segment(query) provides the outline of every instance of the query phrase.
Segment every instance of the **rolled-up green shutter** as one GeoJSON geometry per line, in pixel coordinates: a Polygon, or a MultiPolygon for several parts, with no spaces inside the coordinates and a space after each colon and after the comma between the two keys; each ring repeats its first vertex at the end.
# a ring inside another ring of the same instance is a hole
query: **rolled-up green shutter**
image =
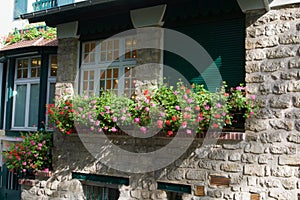
{"type": "MultiPolygon", "coordinates": [[[[203,22],[193,25],[185,25],[183,24],[173,29],[185,34],[198,42],[202,46],[203,46],[210,55],[212,60],[216,61],[216,65],[219,69],[223,80],[231,87],[244,83],[245,73],[244,67],[245,63],[245,50],[244,46],[245,30],[244,17],[240,18],[223,20],[222,19],[211,22],[203,22]]],[[[191,83],[196,80],[201,81],[202,79],[193,68],[185,59],[173,54],[169,52],[164,52],[164,64],[169,66],[183,75],[191,83]]],[[[168,69],[164,74],[164,76],[168,77],[168,69]]],[[[214,76],[213,74],[209,78],[213,80],[214,76]]]]}

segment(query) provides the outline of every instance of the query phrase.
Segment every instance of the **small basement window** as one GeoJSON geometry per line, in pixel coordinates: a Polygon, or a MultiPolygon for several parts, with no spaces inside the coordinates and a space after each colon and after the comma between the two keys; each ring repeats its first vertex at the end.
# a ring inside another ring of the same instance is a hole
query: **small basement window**
{"type": "Polygon", "coordinates": [[[190,185],[186,185],[170,183],[162,182],[158,182],[157,190],[158,189],[166,191],[167,197],[168,200],[181,200],[184,193],[191,194],[191,187],[190,185]]]}
{"type": "Polygon", "coordinates": [[[72,178],[75,179],[79,179],[81,182],[83,187],[83,191],[85,196],[87,200],[115,200],[119,199],[120,192],[119,191],[118,186],[121,185],[129,185],[129,178],[110,176],[103,175],[89,174],[73,172],[72,174],[72,178]]]}

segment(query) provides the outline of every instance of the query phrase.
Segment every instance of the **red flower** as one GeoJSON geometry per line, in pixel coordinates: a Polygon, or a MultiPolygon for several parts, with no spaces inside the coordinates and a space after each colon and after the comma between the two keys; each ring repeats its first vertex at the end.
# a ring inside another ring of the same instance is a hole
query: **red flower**
{"type": "Polygon", "coordinates": [[[149,94],[149,90],[145,90],[144,93],[145,96],[149,94]]]}
{"type": "Polygon", "coordinates": [[[173,135],[173,131],[170,130],[167,132],[168,136],[169,136],[173,135]]]}
{"type": "Polygon", "coordinates": [[[214,128],[218,128],[219,127],[218,124],[214,123],[213,126],[214,128]]]}
{"type": "Polygon", "coordinates": [[[64,115],[64,112],[62,111],[58,112],[61,114],[59,115],[64,115]]]}
{"type": "Polygon", "coordinates": [[[170,120],[166,120],[166,125],[170,126],[171,123],[170,120]]]}
{"type": "Polygon", "coordinates": [[[186,94],[190,94],[190,89],[187,89],[186,92],[186,94]]]}
{"type": "Polygon", "coordinates": [[[219,114],[215,114],[215,118],[219,118],[218,119],[222,116],[219,114]]]}
{"type": "Polygon", "coordinates": [[[176,116],[172,116],[172,121],[176,122],[175,121],[177,120],[176,116]]]}

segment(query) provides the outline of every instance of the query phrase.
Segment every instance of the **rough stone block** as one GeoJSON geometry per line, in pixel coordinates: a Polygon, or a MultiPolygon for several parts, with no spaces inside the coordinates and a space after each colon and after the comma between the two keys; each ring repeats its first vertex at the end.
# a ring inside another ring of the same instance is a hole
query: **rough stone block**
{"type": "Polygon", "coordinates": [[[238,172],[242,171],[242,166],[240,164],[236,163],[224,163],[222,164],[221,165],[221,170],[228,172],[238,172]]]}
{"type": "Polygon", "coordinates": [[[210,160],[200,160],[199,163],[199,167],[202,169],[211,169],[216,170],[217,166],[217,164],[210,160]]]}
{"type": "Polygon", "coordinates": [[[281,61],[272,61],[274,62],[267,61],[269,62],[265,62],[261,64],[260,68],[262,72],[274,72],[280,69],[282,69],[286,67],[286,66],[285,62],[281,61]]]}
{"type": "Polygon", "coordinates": [[[195,180],[202,181],[206,180],[206,177],[207,175],[205,170],[194,170],[190,169],[192,170],[188,170],[186,174],[186,178],[189,180],[195,180]]]}
{"type": "Polygon", "coordinates": [[[285,113],[285,117],[289,119],[300,119],[300,111],[296,109],[293,110],[285,113]]]}
{"type": "Polygon", "coordinates": [[[241,154],[239,153],[234,152],[234,153],[229,154],[228,160],[231,161],[240,161],[241,159],[241,154]]]}
{"type": "Polygon", "coordinates": [[[246,62],[245,69],[246,73],[260,72],[258,71],[260,71],[260,64],[257,62],[246,62]]]}
{"type": "Polygon", "coordinates": [[[269,196],[276,199],[281,200],[286,199],[286,200],[290,199],[290,200],[295,198],[292,198],[292,195],[293,197],[292,193],[286,191],[284,192],[280,191],[282,190],[275,189],[271,189],[269,193],[269,196]]]}
{"type": "Polygon", "coordinates": [[[300,68],[300,58],[294,58],[290,60],[289,63],[289,68],[300,68]]]}
{"type": "Polygon", "coordinates": [[[248,152],[255,154],[260,154],[264,153],[265,148],[263,144],[259,143],[256,143],[252,142],[248,144],[245,147],[244,151],[247,153],[250,153],[248,152]]]}
{"type": "Polygon", "coordinates": [[[269,160],[272,160],[272,157],[268,155],[260,155],[258,159],[258,163],[261,164],[267,164],[269,160]]]}
{"type": "Polygon", "coordinates": [[[241,161],[244,163],[255,163],[257,160],[257,156],[252,154],[242,154],[241,161]]]}
{"type": "Polygon", "coordinates": [[[254,74],[249,75],[251,74],[246,74],[245,82],[246,81],[248,83],[263,83],[265,80],[265,76],[261,75],[257,74],[259,75],[252,75],[254,74]]]}
{"type": "Polygon", "coordinates": [[[265,173],[265,169],[264,166],[256,165],[253,164],[249,165],[245,165],[244,168],[244,175],[256,176],[263,177],[265,173]]]}
{"type": "Polygon", "coordinates": [[[269,188],[277,188],[281,187],[281,180],[280,180],[276,178],[268,178],[270,179],[265,179],[264,181],[264,185],[269,188]]]}
{"type": "Polygon", "coordinates": [[[246,53],[246,61],[249,61],[262,60],[266,58],[266,54],[264,50],[260,50],[259,49],[255,50],[248,50],[246,53]]]}
{"type": "MultiPolygon", "coordinates": [[[[271,170],[271,172],[272,176],[279,177],[292,177],[294,174],[294,169],[291,168],[286,166],[279,166],[277,167],[273,167],[271,170]]],[[[287,156],[282,156],[285,157],[287,156]]]]}
{"type": "Polygon", "coordinates": [[[184,179],[185,175],[185,170],[183,169],[176,169],[169,171],[169,172],[167,176],[168,176],[168,179],[173,180],[180,180],[184,179]]]}
{"type": "Polygon", "coordinates": [[[294,107],[299,108],[300,108],[300,96],[294,96],[293,99],[293,103],[294,107]]]}
{"type": "Polygon", "coordinates": [[[299,75],[297,71],[291,71],[287,72],[282,72],[280,77],[282,78],[280,79],[287,80],[293,80],[298,79],[299,75]]]}
{"type": "Polygon", "coordinates": [[[228,155],[228,153],[226,151],[222,150],[213,150],[210,154],[209,152],[208,158],[212,159],[213,160],[221,160],[225,161],[227,159],[228,155]]]}
{"type": "Polygon", "coordinates": [[[288,57],[292,57],[296,56],[296,52],[293,48],[289,47],[277,47],[277,48],[273,50],[273,49],[268,51],[266,55],[267,57],[267,58],[271,59],[284,58],[288,57]]]}
{"type": "Polygon", "coordinates": [[[270,107],[273,108],[278,108],[283,109],[291,107],[291,99],[292,101],[291,96],[289,99],[289,96],[281,96],[278,98],[279,97],[275,97],[271,99],[270,100],[270,107]]]}
{"type": "Polygon", "coordinates": [[[256,186],[257,184],[257,177],[253,177],[249,176],[251,177],[247,177],[247,182],[248,186],[256,186]]]}
{"type": "Polygon", "coordinates": [[[276,83],[275,85],[274,83],[273,92],[274,94],[278,95],[282,94],[286,94],[287,92],[287,85],[284,83],[276,83]]]}
{"type": "Polygon", "coordinates": [[[282,140],[282,138],[280,132],[276,132],[272,131],[273,132],[269,131],[271,132],[265,132],[260,135],[260,139],[262,143],[270,143],[281,142],[282,140]]]}
{"type": "Polygon", "coordinates": [[[295,144],[300,144],[300,133],[292,133],[288,135],[287,140],[290,142],[297,143],[295,144]]]}
{"type": "Polygon", "coordinates": [[[290,92],[300,92],[300,81],[292,81],[294,82],[290,82],[287,87],[287,91],[290,92]]]}
{"type": "Polygon", "coordinates": [[[291,190],[296,189],[297,181],[296,179],[286,178],[287,179],[283,179],[281,182],[283,186],[286,190],[291,190]]]}
{"type": "Polygon", "coordinates": [[[279,42],[278,44],[278,37],[276,36],[273,36],[269,37],[265,37],[258,39],[256,43],[255,42],[255,46],[256,48],[260,48],[273,47],[278,46],[279,42]]]}
{"type": "Polygon", "coordinates": [[[299,44],[300,42],[300,36],[297,34],[289,34],[287,35],[285,34],[279,37],[279,43],[282,44],[299,44]]]}
{"type": "Polygon", "coordinates": [[[246,126],[247,130],[258,132],[267,130],[269,127],[267,121],[263,120],[253,120],[250,122],[246,123],[246,126]]]}
{"type": "Polygon", "coordinates": [[[299,155],[282,155],[284,156],[280,156],[279,159],[279,165],[283,165],[296,166],[300,166],[300,162],[299,155]]]}
{"type": "Polygon", "coordinates": [[[284,120],[270,120],[270,122],[269,122],[271,127],[276,130],[280,129],[288,131],[294,130],[293,129],[294,126],[292,121],[284,120]]]}

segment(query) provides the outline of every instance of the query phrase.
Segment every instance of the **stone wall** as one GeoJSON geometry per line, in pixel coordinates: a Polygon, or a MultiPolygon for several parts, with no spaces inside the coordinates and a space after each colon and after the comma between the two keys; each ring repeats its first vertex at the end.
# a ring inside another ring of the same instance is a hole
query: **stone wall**
{"type": "MultiPolygon", "coordinates": [[[[41,182],[30,188],[24,188],[23,199],[83,199],[82,187],[79,181],[70,179],[73,171],[93,174],[121,176],[129,178],[129,186],[123,185],[119,186],[121,200],[142,199],[167,199],[167,193],[161,190],[157,190],[157,181],[190,185],[192,190],[191,194],[184,194],[182,199],[221,199],[234,200],[265,199],[284,199],[295,200],[299,199],[300,193],[300,91],[300,12],[299,4],[292,6],[277,8],[266,13],[258,11],[247,13],[246,34],[246,78],[248,94],[255,94],[261,102],[258,117],[247,120],[246,126],[245,141],[220,141],[215,145],[201,146],[203,140],[197,139],[188,151],[176,161],[164,168],[151,173],[139,174],[125,173],[109,168],[96,160],[87,150],[87,146],[83,145],[78,135],[73,135],[69,137],[64,137],[59,134],[55,134],[54,143],[54,175],[48,180],[41,182]],[[219,178],[223,180],[223,184],[214,181],[219,178]],[[196,190],[200,188],[204,189],[204,194],[196,190]]],[[[135,140],[130,140],[119,137],[116,142],[122,146],[141,146],[148,147],[160,145],[164,145],[166,141],[158,138],[148,143],[142,143],[135,140]]],[[[93,136],[89,138],[86,137],[85,145],[94,146],[100,136],[93,136]]],[[[69,54],[63,52],[62,57],[69,54]]],[[[65,75],[58,73],[58,77],[65,75]]],[[[64,80],[63,76],[57,80],[64,80]]]]}

